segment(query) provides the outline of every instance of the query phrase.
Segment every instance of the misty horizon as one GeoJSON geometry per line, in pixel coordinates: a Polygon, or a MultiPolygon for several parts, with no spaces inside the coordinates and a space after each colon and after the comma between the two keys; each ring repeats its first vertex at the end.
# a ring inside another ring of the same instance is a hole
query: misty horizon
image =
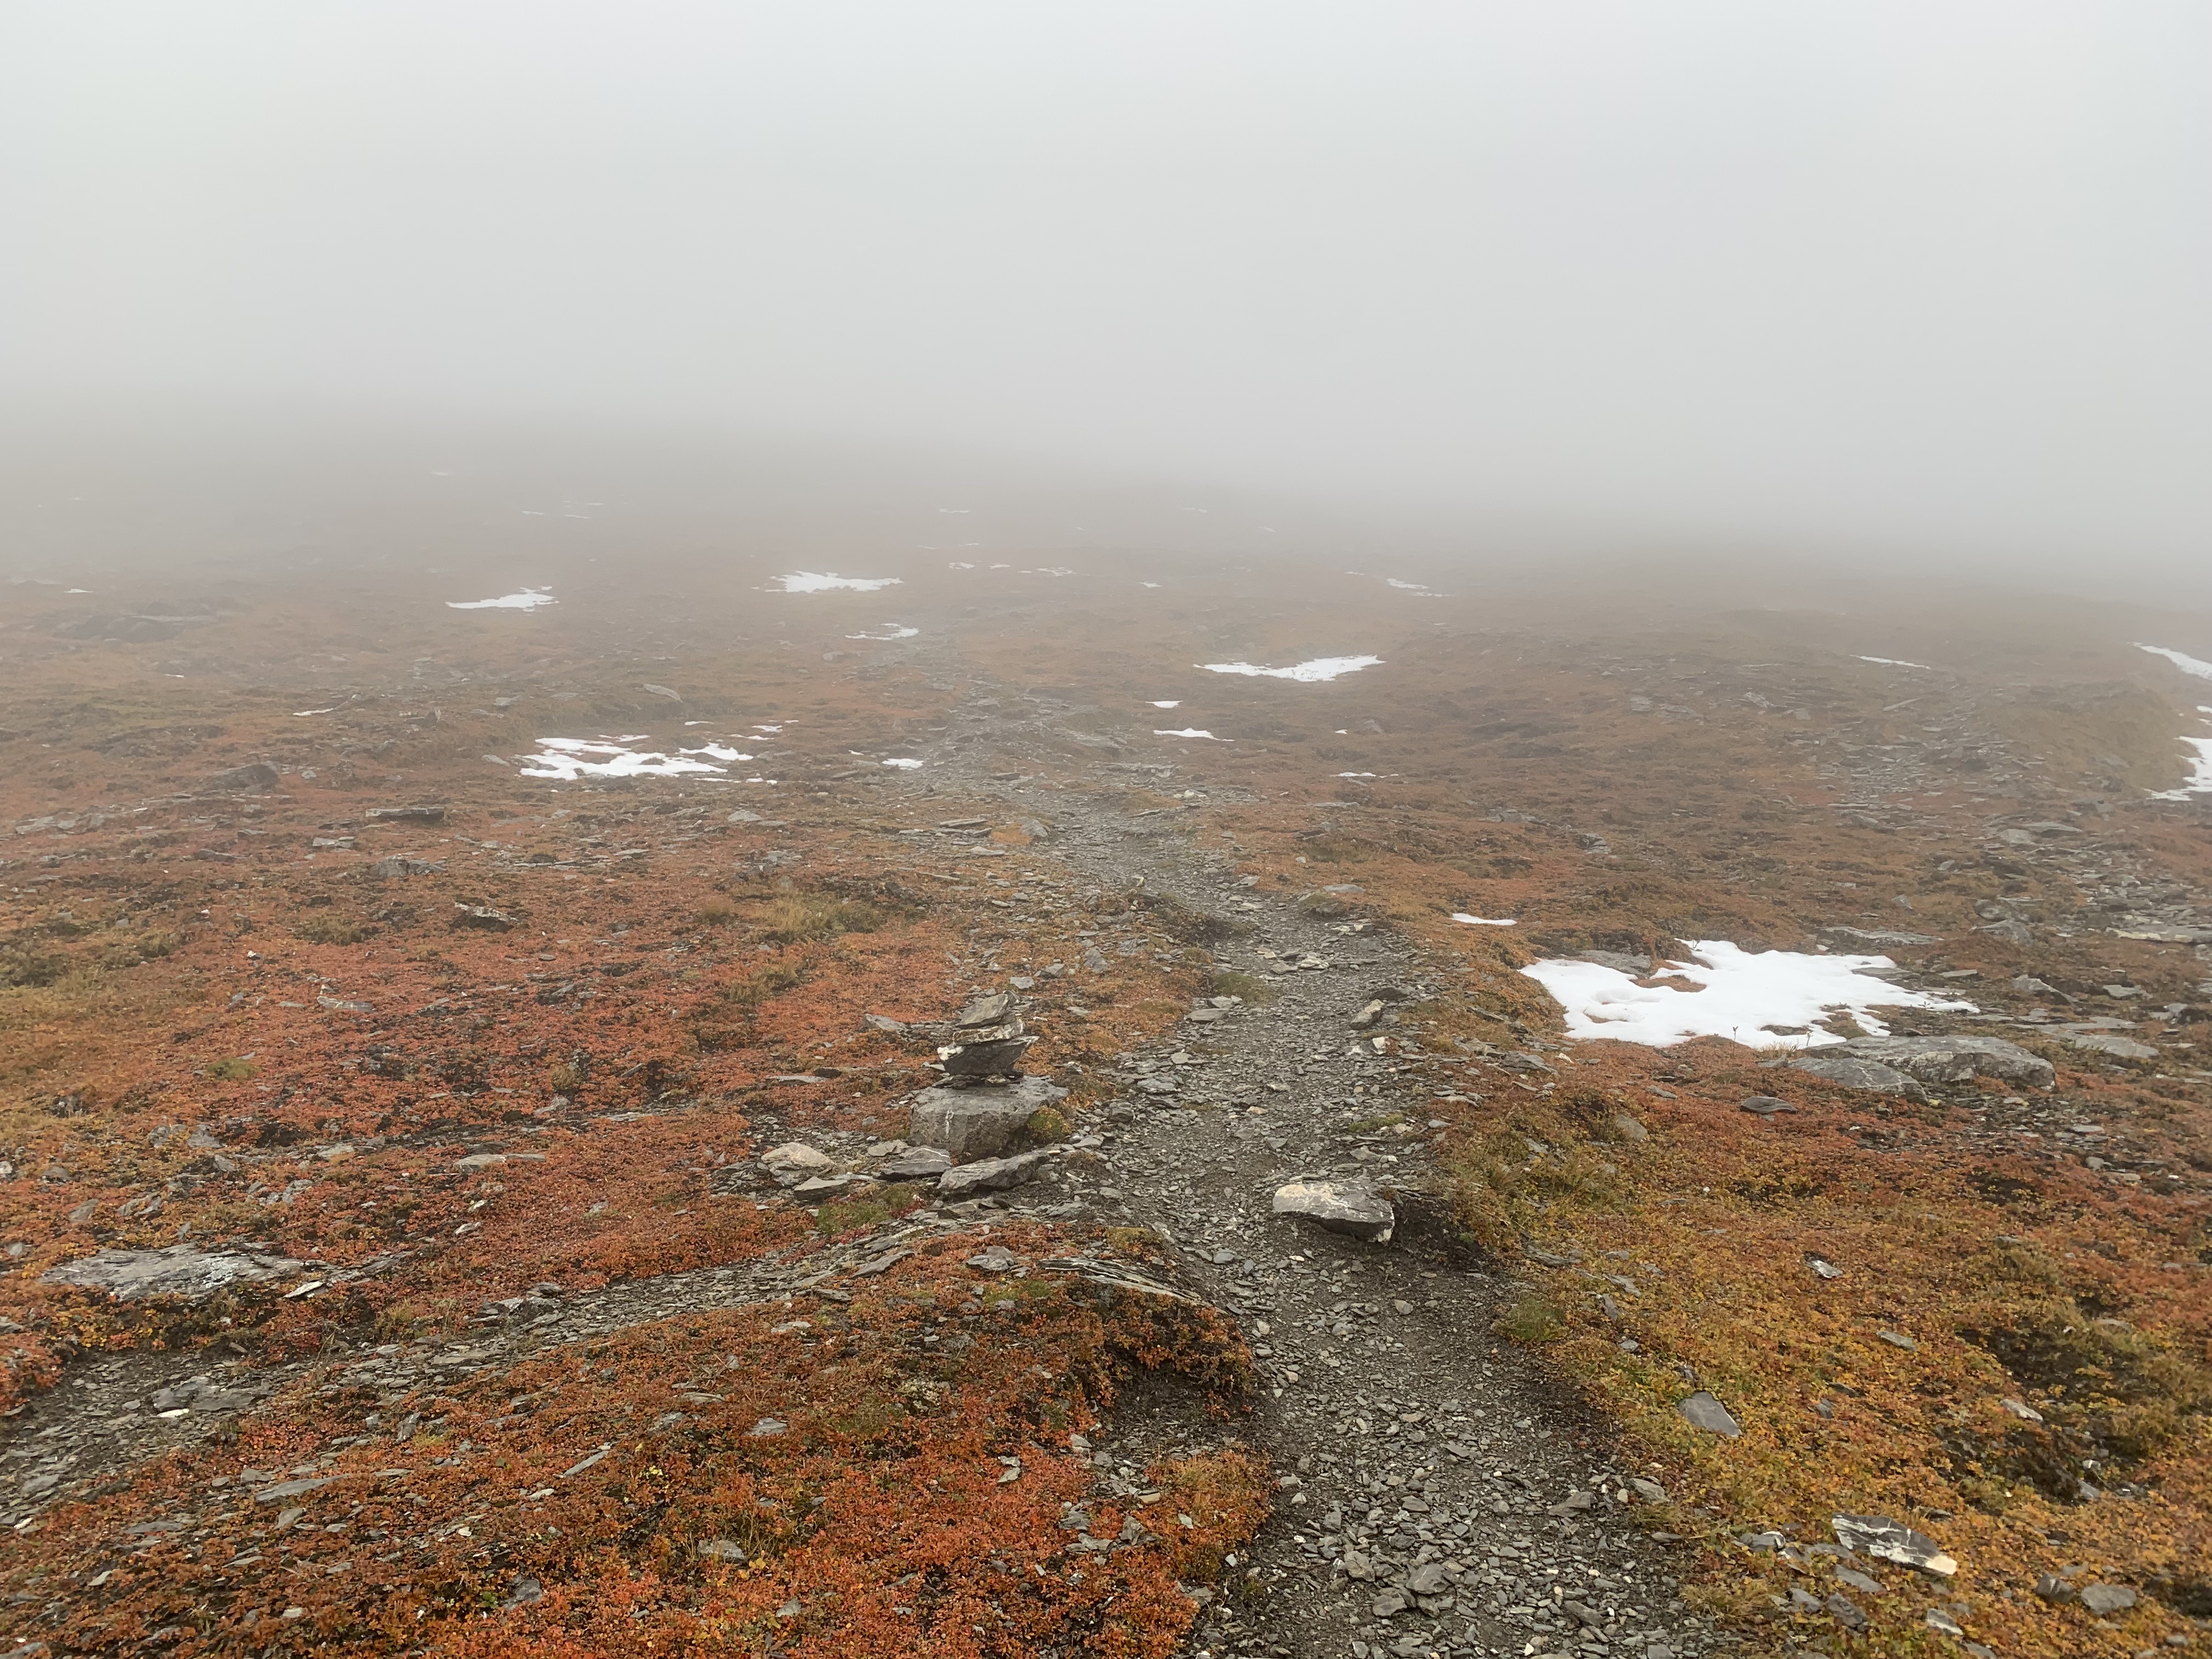
{"type": "Polygon", "coordinates": [[[884,472],[1005,477],[1010,487],[1237,496],[1543,562],[1682,554],[2008,576],[2068,591],[2175,582],[2200,596],[2206,508],[2208,120],[2187,80],[2212,25],[2177,8],[1877,7],[1820,17],[1715,3],[1654,15],[1630,8],[1029,9],[386,8],[318,14],[236,5],[17,10],[0,29],[0,188],[14,246],[0,280],[0,420],[17,434],[9,521],[55,477],[135,444],[250,456],[279,434],[411,431],[555,456],[596,443],[708,457],[798,455],[866,489],[884,472]]]}

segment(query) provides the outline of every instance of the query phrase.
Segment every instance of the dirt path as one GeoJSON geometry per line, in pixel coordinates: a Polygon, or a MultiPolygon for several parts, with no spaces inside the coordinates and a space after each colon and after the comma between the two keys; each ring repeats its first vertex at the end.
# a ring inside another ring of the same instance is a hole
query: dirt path
{"type": "Polygon", "coordinates": [[[932,769],[939,784],[1049,817],[1058,833],[1039,849],[1109,891],[1143,888],[1250,930],[1214,947],[1219,967],[1269,978],[1275,1000],[1188,1021],[1169,1042],[1122,1056],[1100,1155],[1112,1174],[1094,1200],[1173,1239],[1194,1283],[1242,1322],[1261,1360],[1266,1388],[1255,1431],[1283,1481],[1276,1515],[1193,1635],[1192,1653],[1292,1656],[1589,1653],[1659,1659],[1705,1653],[1717,1640],[1712,1626],[1685,1608],[1666,1547],[1629,1522],[1640,1471],[1617,1464],[1602,1425],[1492,1328],[1517,1287],[1458,1250],[1432,1215],[1406,1214],[1392,1243],[1370,1245],[1272,1212],[1276,1187],[1304,1176],[1418,1185],[1428,1165],[1429,1100],[1462,1071],[1458,1062],[1405,1056],[1395,1031],[1354,1031],[1350,1018],[1376,997],[1428,995],[1438,979],[1393,935],[1320,919],[1238,884],[1229,860],[1124,811],[1114,797],[994,782],[957,750],[932,769]]]}

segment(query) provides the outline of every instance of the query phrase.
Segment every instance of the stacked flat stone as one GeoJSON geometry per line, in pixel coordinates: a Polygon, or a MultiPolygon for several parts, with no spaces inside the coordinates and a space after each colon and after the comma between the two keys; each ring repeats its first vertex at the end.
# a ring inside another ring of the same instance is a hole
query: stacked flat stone
{"type": "Polygon", "coordinates": [[[1037,1039],[1025,1035],[1022,1020],[1013,1011],[1012,995],[1004,993],[981,997],[970,1003],[955,1021],[954,1041],[938,1050],[947,1076],[977,1078],[1019,1075],[1022,1054],[1037,1039]]]}

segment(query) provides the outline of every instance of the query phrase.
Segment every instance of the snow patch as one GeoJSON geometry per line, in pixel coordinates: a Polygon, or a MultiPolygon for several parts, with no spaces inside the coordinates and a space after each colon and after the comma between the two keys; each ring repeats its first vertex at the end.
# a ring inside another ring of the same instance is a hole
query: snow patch
{"type": "Polygon", "coordinates": [[[1267,667],[1242,662],[1198,665],[1209,672],[1251,677],[1273,678],[1307,683],[1330,681],[1346,674],[1382,663],[1378,656],[1364,655],[1315,659],[1287,667],[1267,667]]]}
{"type": "Polygon", "coordinates": [[[895,641],[916,636],[920,630],[915,628],[894,623],[884,623],[877,630],[866,630],[845,636],[848,640],[879,641],[895,641]]]}
{"type": "Polygon", "coordinates": [[[557,603],[549,589],[526,588],[518,592],[487,600],[460,602],[447,602],[448,608],[469,610],[490,609],[530,610],[557,603]]]}
{"type": "Polygon", "coordinates": [[[799,571],[781,575],[776,579],[783,585],[779,591],[790,593],[813,592],[834,590],[872,592],[902,583],[898,578],[869,579],[843,577],[835,574],[799,571]]]}
{"type": "Polygon", "coordinates": [[[1860,655],[1856,659],[1876,665],[1902,666],[1929,671],[1929,665],[1898,659],[1888,659],[1874,656],[1860,655]]]}
{"type": "Polygon", "coordinates": [[[1616,969],[1580,960],[1546,958],[1519,970],[1543,985],[1565,1009],[1567,1036],[1576,1039],[1607,1038],[1661,1048],[1705,1035],[1726,1037],[1749,1046],[1805,1048],[1840,1043],[1847,1039],[1819,1028],[1817,1020],[1848,1010],[1870,1034],[1885,1035],[1887,1029],[1869,1012],[1878,1006],[1972,1011],[1973,1006],[1899,987],[1864,970],[1894,967],[1887,957],[1747,951],[1729,941],[1686,941],[1692,962],[1662,964],[1650,977],[1683,983],[1644,985],[1616,969]]]}
{"type": "Polygon", "coordinates": [[[897,769],[919,769],[924,763],[921,759],[908,757],[890,757],[880,762],[883,766],[897,769]]]}
{"type": "Polygon", "coordinates": [[[1150,706],[1164,710],[1173,709],[1180,706],[1180,700],[1166,700],[1164,701],[1153,701],[1150,706]]]}
{"type": "MultiPolygon", "coordinates": [[[[2192,775],[2174,790],[2152,793],[2151,799],[2180,800],[2198,795],[2212,794],[2212,738],[2185,737],[2179,740],[2196,750],[2192,775]]],[[[2199,707],[2198,713],[2212,717],[2212,707],[2199,707]]]]}
{"type": "Polygon", "coordinates": [[[1498,927],[1510,927],[1517,925],[1516,921],[1510,919],[1485,919],[1466,913],[1451,913],[1451,920],[1456,922],[1468,925],[1498,927]]]}
{"type": "Polygon", "coordinates": [[[1209,731],[1195,728],[1179,730],[1155,730],[1152,735],[1163,737],[1224,741],[1229,740],[1218,738],[1209,731]]]}
{"type": "Polygon", "coordinates": [[[2212,680],[2212,664],[2172,649],[2136,642],[2136,648],[2165,658],[2186,673],[2212,680]]]}
{"type": "Polygon", "coordinates": [[[677,776],[692,775],[725,775],[726,763],[750,760],[753,757],[727,746],[711,743],[695,750],[679,750],[674,754],[639,750],[630,746],[650,740],[643,734],[593,739],[543,738],[537,740],[538,753],[524,757],[521,775],[574,781],[586,777],[677,776]]]}

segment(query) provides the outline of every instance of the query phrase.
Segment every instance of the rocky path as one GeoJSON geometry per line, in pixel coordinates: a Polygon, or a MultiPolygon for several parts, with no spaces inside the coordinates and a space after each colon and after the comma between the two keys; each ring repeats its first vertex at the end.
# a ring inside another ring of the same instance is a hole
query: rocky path
{"type": "MultiPolygon", "coordinates": [[[[1273,1000],[1196,1009],[1170,1042],[1123,1056],[1097,1152],[1109,1171],[1092,1201],[1172,1239],[1194,1282],[1244,1324],[1265,1380],[1256,1432],[1282,1482],[1276,1515],[1229,1581],[1240,1593],[1214,1596],[1190,1643],[1193,1655],[1356,1656],[1586,1654],[1668,1659],[1708,1651],[1716,1632],[1685,1607],[1667,1545],[1631,1522],[1633,1505],[1663,1495],[1645,1474],[1614,1461],[1604,1430],[1556,1382],[1492,1334],[1497,1316],[1520,1288],[1451,1245],[1449,1231],[1415,1200],[1389,1243],[1364,1243],[1273,1212],[1276,1188],[1300,1177],[1371,1182],[1414,1192],[1428,1173],[1431,1102],[1455,1071],[1380,1024],[1354,1030],[1352,1018],[1371,1003],[1430,995],[1434,976],[1393,936],[1307,915],[1287,896],[1260,896],[1182,835],[1147,833],[1109,796],[1059,792],[1048,808],[1058,833],[1039,850],[1109,891],[1141,888],[1249,929],[1214,947],[1219,968],[1265,978],[1273,1000]]],[[[1042,800],[976,775],[966,789],[1036,811],[1042,800]]],[[[962,769],[955,755],[937,775],[941,787],[962,769]]]]}

